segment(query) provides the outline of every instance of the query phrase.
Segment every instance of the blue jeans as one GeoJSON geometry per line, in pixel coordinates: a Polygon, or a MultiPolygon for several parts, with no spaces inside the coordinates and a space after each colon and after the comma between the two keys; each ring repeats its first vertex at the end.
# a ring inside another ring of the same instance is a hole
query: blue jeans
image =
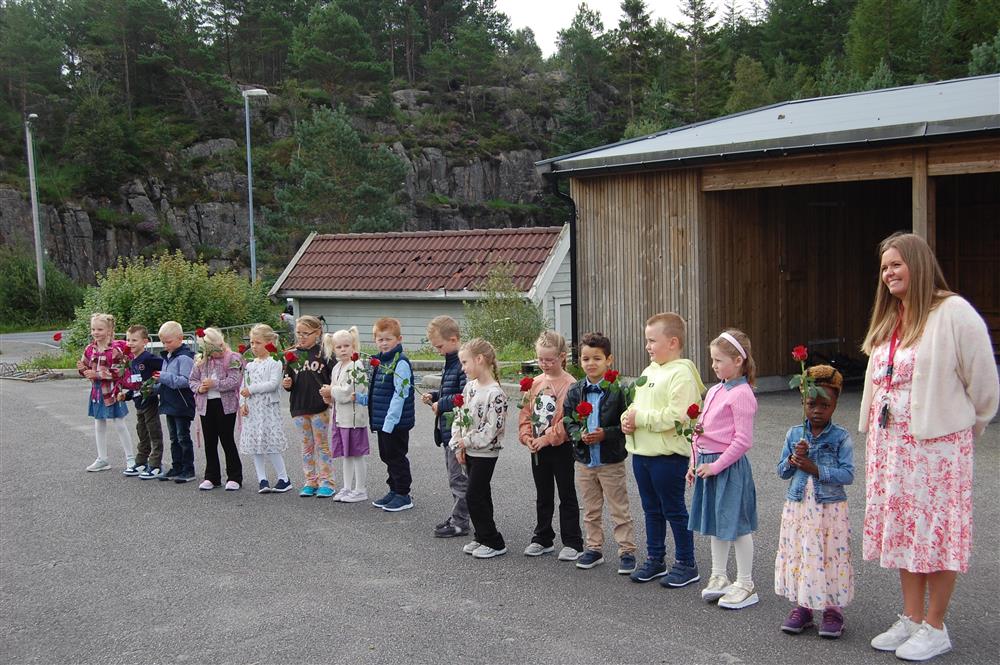
{"type": "Polygon", "coordinates": [[[171,448],[171,467],[179,472],[186,472],[195,473],[193,444],[190,434],[192,419],[176,416],[167,415],[166,419],[171,448]]]}
{"type": "Polygon", "coordinates": [[[688,527],[688,513],[685,503],[685,478],[689,464],[689,458],[682,455],[647,456],[632,454],[633,469],[644,513],[647,539],[647,558],[662,561],[665,557],[666,522],[670,523],[675,545],[675,560],[687,565],[694,565],[693,533],[688,527]]]}

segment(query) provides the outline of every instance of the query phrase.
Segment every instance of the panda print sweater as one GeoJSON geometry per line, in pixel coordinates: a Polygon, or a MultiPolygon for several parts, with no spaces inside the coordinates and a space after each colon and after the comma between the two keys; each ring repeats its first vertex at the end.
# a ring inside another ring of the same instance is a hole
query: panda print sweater
{"type": "Polygon", "coordinates": [[[543,374],[535,377],[530,390],[526,394],[519,416],[518,439],[524,446],[535,440],[541,438],[547,446],[558,446],[568,441],[568,436],[562,421],[565,400],[568,390],[575,382],[574,376],[563,370],[560,375],[553,377],[543,374]]]}

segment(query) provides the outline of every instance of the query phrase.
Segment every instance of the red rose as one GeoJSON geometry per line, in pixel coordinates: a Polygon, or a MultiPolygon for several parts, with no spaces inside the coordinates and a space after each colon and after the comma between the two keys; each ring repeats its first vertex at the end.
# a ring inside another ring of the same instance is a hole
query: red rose
{"type": "Polygon", "coordinates": [[[240,344],[238,347],[238,352],[241,354],[245,353],[248,347],[244,344],[240,344]]]}
{"type": "Polygon", "coordinates": [[[690,405],[687,410],[687,415],[690,420],[696,420],[700,413],[700,409],[699,405],[695,403],[690,405]]]}
{"type": "Polygon", "coordinates": [[[205,332],[204,328],[198,327],[195,332],[196,336],[200,338],[204,338],[205,336],[205,332]]]}
{"type": "Polygon", "coordinates": [[[62,333],[60,332],[56,332],[53,336],[53,340],[57,342],[60,342],[62,338],[62,333]]]}
{"type": "Polygon", "coordinates": [[[360,357],[358,353],[357,352],[353,352],[355,353],[352,353],[351,358],[352,361],[358,361],[360,357]]]}
{"type": "Polygon", "coordinates": [[[604,380],[610,383],[614,383],[619,376],[619,372],[615,370],[608,370],[604,375],[604,380]]]}
{"type": "Polygon", "coordinates": [[[284,353],[284,358],[288,363],[292,363],[297,361],[297,355],[292,351],[288,351],[284,353]]]}
{"type": "Polygon", "coordinates": [[[576,412],[581,418],[585,418],[591,414],[593,410],[593,405],[589,402],[585,401],[579,403],[576,408],[576,412]]]}
{"type": "Polygon", "coordinates": [[[272,342],[268,342],[265,346],[265,348],[269,353],[273,353],[277,352],[277,348],[276,347],[272,342]]]}
{"type": "Polygon", "coordinates": [[[453,406],[460,407],[464,406],[464,396],[461,394],[456,394],[453,399],[453,406]]]}
{"type": "Polygon", "coordinates": [[[521,379],[520,384],[520,392],[528,392],[532,388],[533,382],[533,377],[526,377],[521,379]]]}
{"type": "Polygon", "coordinates": [[[808,356],[808,351],[807,346],[799,345],[794,347],[792,351],[792,356],[794,360],[798,362],[802,362],[806,360],[808,356]]]}
{"type": "Polygon", "coordinates": [[[381,363],[379,359],[373,357],[373,358],[370,359],[370,366],[375,368],[379,367],[381,363]]]}

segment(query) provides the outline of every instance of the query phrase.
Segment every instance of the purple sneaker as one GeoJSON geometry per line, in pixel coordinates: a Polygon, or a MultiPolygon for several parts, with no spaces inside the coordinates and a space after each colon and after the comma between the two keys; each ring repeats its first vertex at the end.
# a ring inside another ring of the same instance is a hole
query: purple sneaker
{"type": "Polygon", "coordinates": [[[781,627],[782,631],[789,634],[800,634],[804,630],[814,626],[812,610],[797,605],[790,613],[781,627]]]}
{"type": "Polygon", "coordinates": [[[822,623],[817,633],[822,637],[828,639],[837,639],[842,635],[844,626],[844,620],[842,612],[839,608],[831,607],[824,609],[822,623]]]}

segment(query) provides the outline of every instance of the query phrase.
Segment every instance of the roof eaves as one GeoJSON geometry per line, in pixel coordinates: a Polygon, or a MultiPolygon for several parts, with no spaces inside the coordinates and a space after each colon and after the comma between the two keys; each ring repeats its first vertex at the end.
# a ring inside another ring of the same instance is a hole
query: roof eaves
{"type": "Polygon", "coordinates": [[[312,242],[317,236],[317,232],[312,232],[305,240],[292,258],[286,266],[284,270],[269,291],[267,296],[272,297],[276,295],[282,285],[312,242]]]}
{"type": "Polygon", "coordinates": [[[482,299],[486,297],[486,293],[479,291],[462,290],[408,291],[348,291],[304,290],[289,289],[277,292],[281,297],[335,299],[358,300],[396,300],[400,299],[413,300],[460,301],[482,299]]]}

